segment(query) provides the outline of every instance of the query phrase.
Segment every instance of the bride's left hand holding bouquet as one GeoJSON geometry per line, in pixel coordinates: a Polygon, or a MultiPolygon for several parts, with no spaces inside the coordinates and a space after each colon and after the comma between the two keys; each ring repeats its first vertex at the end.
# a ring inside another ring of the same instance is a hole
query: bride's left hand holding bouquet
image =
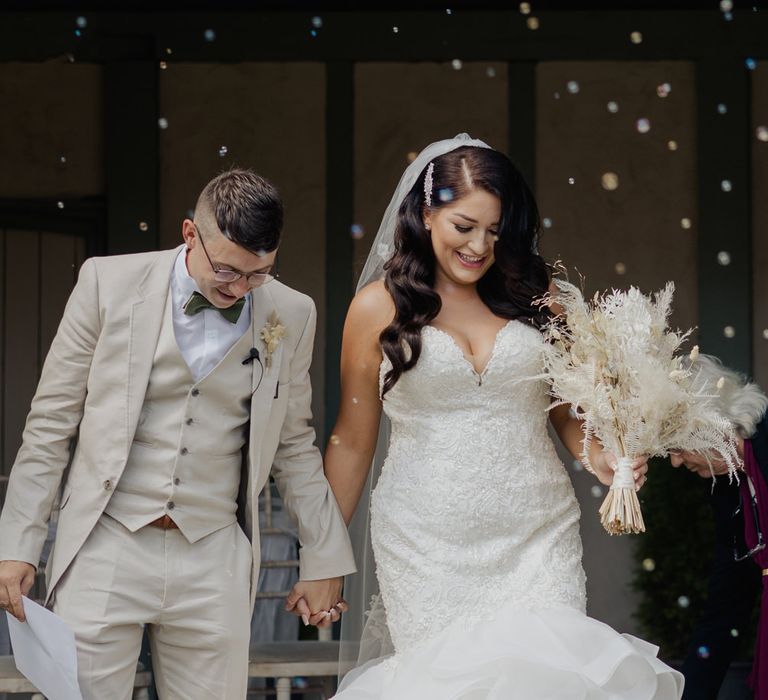
{"type": "Polygon", "coordinates": [[[550,408],[568,403],[582,423],[584,437],[581,461],[592,471],[589,458],[590,447],[595,439],[619,459],[609,493],[600,509],[602,524],[610,534],[636,533],[645,531],[632,468],[633,459],[642,456],[666,456],[672,451],[714,451],[722,455],[732,475],[741,463],[736,448],[736,436],[731,423],[716,408],[717,386],[701,380],[691,362],[699,354],[696,346],[687,357],[677,352],[690,333],[671,330],[668,325],[674,286],[671,282],[650,298],[635,287],[595,295],[591,301],[586,301],[579,288],[567,281],[556,279],[557,295],[546,295],[544,303],[554,302],[563,308],[563,313],[553,318],[545,329],[544,362],[553,400],[550,408]]]}

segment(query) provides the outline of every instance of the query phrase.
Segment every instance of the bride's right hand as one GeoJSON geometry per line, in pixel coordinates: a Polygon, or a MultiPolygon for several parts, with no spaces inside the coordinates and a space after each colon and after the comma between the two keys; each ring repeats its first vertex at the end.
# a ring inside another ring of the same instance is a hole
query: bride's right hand
{"type": "MultiPolygon", "coordinates": [[[[611,486],[613,481],[618,462],[617,458],[612,452],[605,450],[601,450],[595,455],[590,457],[590,461],[597,477],[600,482],[607,486],[611,486]]],[[[632,466],[637,491],[644,485],[647,479],[648,465],[648,456],[641,456],[634,460],[632,466]]]]}

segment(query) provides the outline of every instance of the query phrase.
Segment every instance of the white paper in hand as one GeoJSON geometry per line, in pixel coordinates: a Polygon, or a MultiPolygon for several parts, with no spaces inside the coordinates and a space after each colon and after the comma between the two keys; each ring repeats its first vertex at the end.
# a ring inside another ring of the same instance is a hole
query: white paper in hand
{"type": "Polygon", "coordinates": [[[23,601],[26,623],[22,623],[7,612],[9,630],[16,668],[50,700],[83,700],[77,681],[77,659],[74,635],[63,619],[24,596],[23,601]]]}

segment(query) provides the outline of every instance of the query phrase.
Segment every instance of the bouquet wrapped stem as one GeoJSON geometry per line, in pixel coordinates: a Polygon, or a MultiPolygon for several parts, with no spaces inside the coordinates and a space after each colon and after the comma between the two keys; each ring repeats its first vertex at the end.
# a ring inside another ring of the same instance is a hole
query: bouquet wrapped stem
{"type": "Polygon", "coordinates": [[[637,493],[632,465],[634,461],[631,457],[622,456],[618,460],[613,481],[610,487],[609,492],[599,510],[603,527],[611,534],[638,533],[645,532],[645,526],[637,493]]]}

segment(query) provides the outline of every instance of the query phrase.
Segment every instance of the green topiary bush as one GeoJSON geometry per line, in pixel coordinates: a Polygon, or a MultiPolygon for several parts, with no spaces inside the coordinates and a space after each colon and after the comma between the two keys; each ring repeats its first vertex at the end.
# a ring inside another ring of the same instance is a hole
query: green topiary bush
{"type": "MultiPolygon", "coordinates": [[[[661,656],[667,660],[679,661],[684,658],[693,630],[706,602],[713,547],[713,518],[709,497],[712,483],[682,468],[674,470],[668,460],[653,459],[650,465],[650,478],[640,493],[647,533],[635,537],[635,562],[632,585],[642,596],[635,615],[641,627],[643,636],[661,647],[661,656]]],[[[739,658],[750,658],[753,635],[746,634],[741,637],[739,658]]]]}

